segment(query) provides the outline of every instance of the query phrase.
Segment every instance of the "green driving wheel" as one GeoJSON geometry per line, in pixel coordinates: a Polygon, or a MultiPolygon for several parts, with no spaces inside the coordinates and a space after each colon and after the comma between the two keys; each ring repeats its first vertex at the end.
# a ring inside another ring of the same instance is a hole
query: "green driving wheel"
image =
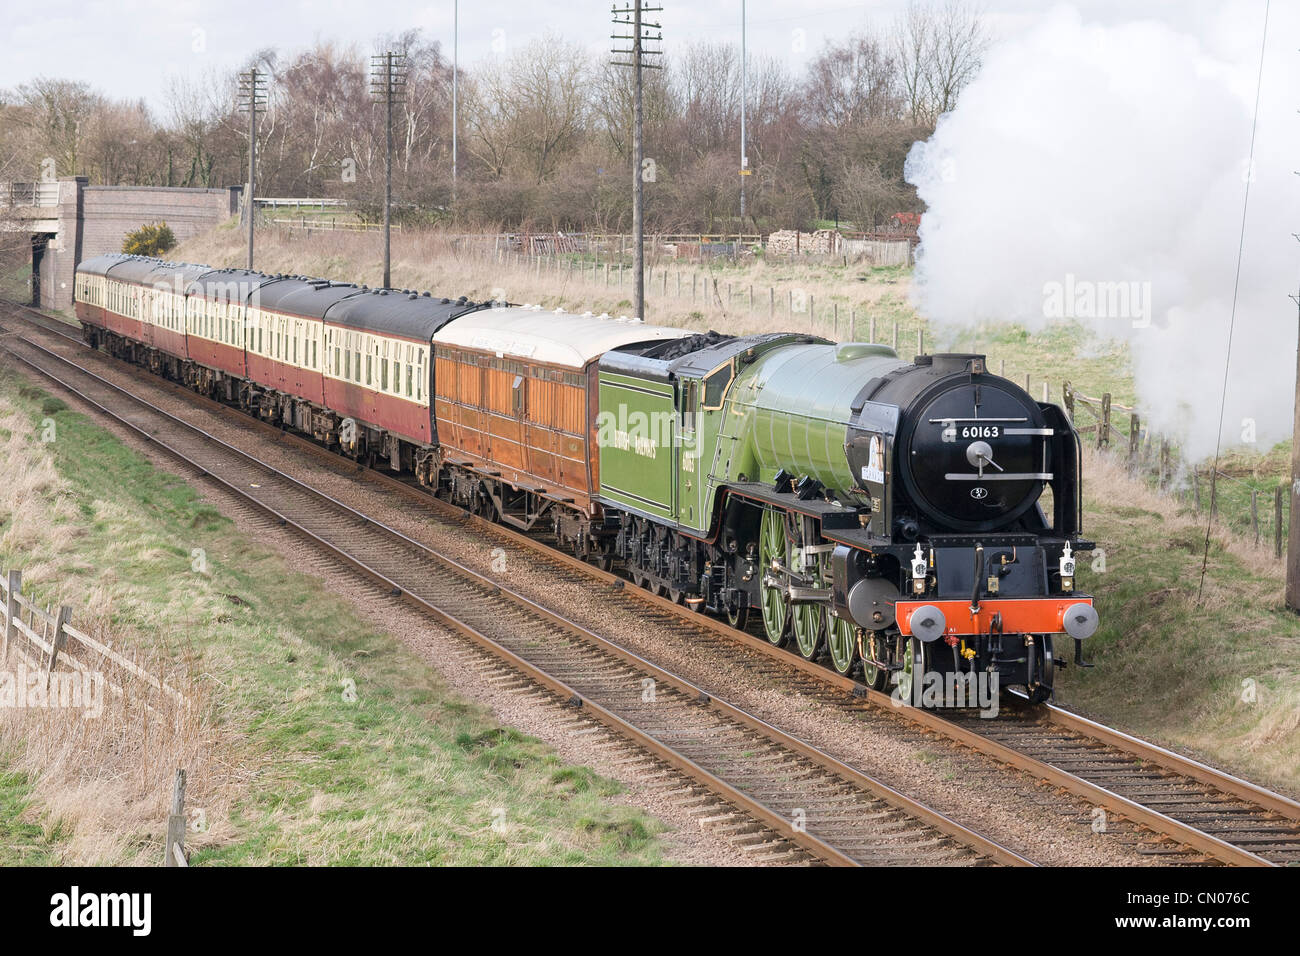
{"type": "Polygon", "coordinates": [[[907,704],[920,706],[918,683],[923,681],[926,669],[927,651],[925,643],[913,637],[904,640],[902,656],[902,668],[898,673],[898,690],[897,697],[907,704]]]}
{"type": "Polygon", "coordinates": [[[856,629],[852,621],[842,616],[830,616],[828,621],[827,636],[828,649],[833,667],[841,675],[847,674],[852,669],[856,654],[856,629]]]}
{"type": "MultiPolygon", "coordinates": [[[[761,572],[765,577],[772,572],[774,564],[784,565],[786,561],[786,539],[783,515],[767,508],[763,513],[760,530],[760,550],[761,572]]],[[[790,606],[782,589],[777,586],[769,586],[765,584],[762,589],[762,612],[767,639],[774,645],[783,647],[788,640],[790,624],[790,606]]]]}
{"type": "Polygon", "coordinates": [[[872,633],[866,632],[863,637],[862,654],[862,683],[875,690],[882,691],[886,689],[889,672],[888,667],[880,667],[870,661],[873,659],[881,659],[882,649],[884,640],[882,632],[876,632],[874,641],[872,633]]]}
{"type": "Polygon", "coordinates": [[[797,648],[801,656],[808,660],[813,660],[818,653],[824,632],[825,613],[821,604],[812,602],[795,604],[793,615],[793,628],[797,648]]]}

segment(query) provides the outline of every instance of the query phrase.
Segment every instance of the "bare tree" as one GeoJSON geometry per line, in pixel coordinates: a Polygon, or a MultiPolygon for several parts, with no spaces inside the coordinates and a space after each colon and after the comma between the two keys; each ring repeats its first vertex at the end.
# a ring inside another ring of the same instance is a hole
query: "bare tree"
{"type": "Polygon", "coordinates": [[[948,0],[936,17],[935,38],[929,84],[931,100],[937,117],[954,108],[959,94],[977,73],[990,41],[983,19],[975,8],[966,0],[948,0]]]}
{"type": "Polygon", "coordinates": [[[890,37],[892,51],[898,74],[898,82],[906,113],[913,125],[931,124],[934,119],[930,105],[929,79],[935,41],[933,12],[930,6],[913,0],[895,22],[890,37]]]}
{"type": "Polygon", "coordinates": [[[42,78],[17,87],[18,98],[24,108],[18,115],[19,119],[35,136],[34,146],[48,157],[54,159],[58,175],[69,175],[81,172],[81,147],[88,130],[88,122],[95,111],[103,106],[106,100],[85,82],[42,78]]]}
{"type": "Polygon", "coordinates": [[[895,61],[886,44],[875,36],[861,32],[839,43],[832,42],[810,65],[806,89],[807,106],[813,121],[836,131],[867,122],[897,117],[900,101],[895,61]]]}
{"type": "Polygon", "coordinates": [[[941,6],[927,0],[913,0],[894,25],[891,35],[891,47],[898,66],[899,79],[912,125],[933,125],[939,116],[955,107],[959,94],[977,73],[990,41],[982,15],[968,0],[945,0],[941,6]]]}

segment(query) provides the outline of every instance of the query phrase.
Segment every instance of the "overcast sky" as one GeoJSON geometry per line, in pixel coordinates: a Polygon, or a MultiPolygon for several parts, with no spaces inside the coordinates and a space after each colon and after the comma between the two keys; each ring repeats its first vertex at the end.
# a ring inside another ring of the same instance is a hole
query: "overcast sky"
{"type": "MultiPolygon", "coordinates": [[[[379,35],[417,27],[442,42],[450,56],[453,32],[453,0],[73,0],[12,1],[4,11],[11,38],[0,61],[0,87],[9,87],[41,75],[83,80],[117,98],[142,98],[161,110],[166,73],[194,74],[236,68],[254,51],[271,45],[289,53],[318,39],[335,40],[369,52],[379,35]]],[[[549,31],[584,45],[596,56],[610,45],[609,0],[470,0],[460,3],[459,36],[460,62],[469,66],[493,56],[506,55],[549,31]]],[[[906,0],[748,0],[749,55],[773,55],[785,60],[796,73],[827,41],[869,25],[886,27],[906,5],[906,0]]],[[[1212,25],[1222,6],[1214,0],[1074,0],[1084,17],[1108,24],[1143,17],[1159,19],[1203,37],[1211,46],[1220,32],[1212,25]]],[[[665,51],[690,40],[739,41],[741,0],[660,0],[665,51]]],[[[1011,37],[1029,27],[1054,5],[1046,0],[982,0],[994,36],[1011,37]]]]}

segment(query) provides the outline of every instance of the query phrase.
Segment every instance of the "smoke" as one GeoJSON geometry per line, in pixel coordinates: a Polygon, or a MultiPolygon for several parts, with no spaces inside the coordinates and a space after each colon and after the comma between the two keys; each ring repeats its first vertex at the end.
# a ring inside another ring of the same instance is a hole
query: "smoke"
{"type": "Polygon", "coordinates": [[[1296,290],[1300,224],[1300,115],[1300,14],[1291,3],[1272,3],[1253,166],[1248,161],[1264,6],[1260,0],[1224,4],[1190,30],[1151,20],[1109,26],[1085,22],[1073,7],[1058,6],[1030,31],[991,50],[981,71],[928,141],[914,145],[905,173],[926,203],[913,297],[919,310],[942,329],[1010,321],[1038,331],[1055,321],[1077,319],[1100,335],[1129,342],[1141,411],[1152,428],[1181,439],[1188,454],[1197,458],[1214,452],[1246,184],[1250,196],[1223,427],[1224,447],[1251,444],[1262,451],[1291,434],[1297,334],[1296,290]]]}

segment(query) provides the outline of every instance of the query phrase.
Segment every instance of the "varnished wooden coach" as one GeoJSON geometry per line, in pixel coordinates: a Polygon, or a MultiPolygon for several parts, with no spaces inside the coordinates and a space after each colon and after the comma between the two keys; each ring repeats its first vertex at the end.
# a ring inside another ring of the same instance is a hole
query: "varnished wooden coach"
{"type": "Polygon", "coordinates": [[[444,327],[434,337],[435,420],[441,453],[447,466],[453,499],[480,515],[498,512],[507,523],[529,530],[557,506],[552,517],[560,539],[585,555],[588,524],[600,513],[593,499],[599,487],[597,359],[607,350],[685,336],[686,332],[627,319],[544,311],[539,307],[502,307],[473,312],[444,327]]]}

